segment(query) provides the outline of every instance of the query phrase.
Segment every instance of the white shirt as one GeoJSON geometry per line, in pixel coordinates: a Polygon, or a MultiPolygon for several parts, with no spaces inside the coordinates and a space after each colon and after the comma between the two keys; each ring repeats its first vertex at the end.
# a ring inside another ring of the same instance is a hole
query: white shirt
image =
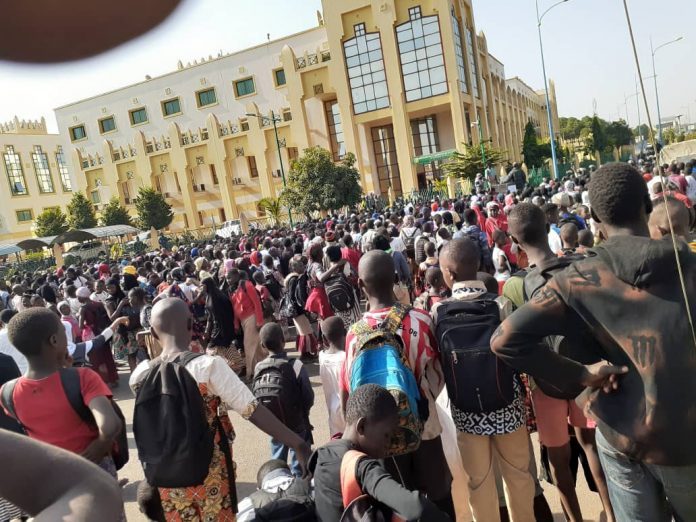
{"type": "Polygon", "coordinates": [[[406,250],[406,246],[404,242],[399,236],[392,238],[391,243],[390,241],[390,246],[393,251],[403,252],[406,250]]]}
{"type": "Polygon", "coordinates": [[[696,179],[691,175],[686,176],[687,184],[686,196],[689,198],[692,203],[696,203],[696,179]]]}
{"type": "Polygon", "coordinates": [[[548,241],[549,247],[554,254],[557,254],[562,251],[563,248],[561,239],[558,233],[551,229],[548,234],[548,241]]]}
{"type": "Polygon", "coordinates": [[[329,417],[329,428],[331,436],[345,431],[345,421],[341,406],[340,393],[340,389],[338,381],[340,372],[343,366],[346,355],[344,351],[333,353],[328,353],[320,350],[319,355],[320,375],[329,417]]]}
{"type": "Polygon", "coordinates": [[[3,328],[0,332],[0,352],[13,358],[23,376],[28,371],[28,362],[26,358],[17,348],[13,346],[8,337],[8,333],[6,328],[3,328]]]}
{"type": "Polygon", "coordinates": [[[110,294],[106,291],[104,291],[100,293],[94,292],[90,295],[90,299],[93,301],[103,303],[110,297],[110,294]]]}

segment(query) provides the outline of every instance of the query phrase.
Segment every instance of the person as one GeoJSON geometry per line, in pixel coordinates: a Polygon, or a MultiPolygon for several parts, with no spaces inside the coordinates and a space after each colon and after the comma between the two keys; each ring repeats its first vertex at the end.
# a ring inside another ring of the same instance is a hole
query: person
{"type": "Polygon", "coordinates": [[[324,252],[320,243],[314,243],[309,249],[309,259],[310,263],[307,269],[310,292],[305,307],[305,311],[312,313],[319,317],[320,322],[334,315],[324,285],[327,280],[335,274],[343,271],[346,264],[345,260],[341,259],[327,270],[325,270],[323,264],[324,252]]]}
{"type": "MultiPolygon", "coordinates": [[[[274,400],[279,407],[280,419],[290,429],[310,445],[312,444],[312,427],[309,421],[309,412],[314,403],[314,393],[306,370],[299,359],[289,359],[284,348],[285,342],[282,329],[277,323],[267,323],[261,329],[259,335],[262,347],[269,353],[268,357],[258,363],[255,370],[253,388],[255,396],[261,400],[259,389],[268,394],[266,387],[267,383],[263,376],[273,370],[279,373],[281,388],[271,390],[274,400]],[[285,378],[286,371],[290,374],[290,379],[285,378]],[[290,412],[285,406],[290,406],[290,412]],[[288,397],[288,403],[284,397],[288,397]]],[[[294,475],[298,477],[302,477],[302,471],[294,450],[272,437],[271,442],[271,458],[281,460],[286,463],[290,456],[290,467],[294,475]]]]}
{"type": "Polygon", "coordinates": [[[523,191],[527,181],[526,176],[524,172],[521,168],[519,163],[516,162],[512,164],[512,168],[508,174],[503,180],[502,183],[505,185],[515,185],[517,193],[521,193],[523,191]]]}
{"type": "MultiPolygon", "coordinates": [[[[475,520],[495,521],[500,520],[498,497],[492,461],[497,460],[505,485],[507,505],[512,520],[534,520],[533,500],[535,495],[534,479],[529,472],[530,456],[522,382],[517,375],[513,375],[512,389],[513,393],[512,401],[498,410],[477,412],[463,411],[450,403],[450,407],[457,431],[457,439],[463,466],[469,477],[470,503],[475,520]]],[[[451,242],[441,253],[441,269],[446,283],[452,292],[452,301],[475,301],[484,297],[487,293],[484,283],[477,280],[477,270],[480,257],[476,243],[468,239],[459,239],[451,242]]],[[[438,312],[447,300],[437,304],[431,314],[438,320],[438,312]]],[[[495,312],[501,314],[502,309],[495,312]]]]}
{"type": "MultiPolygon", "coordinates": [[[[283,425],[271,412],[258,402],[250,391],[229,367],[225,360],[217,356],[201,355],[190,361],[185,367],[197,383],[206,405],[206,417],[212,431],[216,431],[214,451],[209,474],[202,485],[183,488],[158,488],[166,521],[181,521],[183,512],[189,520],[234,520],[235,508],[232,504],[227,465],[219,445],[221,441],[217,425],[221,424],[226,436],[232,435],[232,427],[226,409],[232,409],[263,431],[295,451],[300,465],[304,471],[310,452],[309,448],[301,438],[283,425]]],[[[151,332],[163,348],[161,358],[165,361],[174,361],[183,353],[188,351],[192,338],[193,321],[189,308],[181,299],[165,298],[154,304],[151,320],[151,332]]],[[[140,363],[131,376],[129,384],[135,392],[147,376],[152,363],[147,360],[140,363]]]]}
{"type": "Polygon", "coordinates": [[[338,317],[332,317],[322,323],[321,328],[325,348],[319,354],[319,372],[328,412],[329,435],[333,437],[343,433],[345,429],[345,421],[341,405],[339,382],[340,371],[345,361],[345,343],[347,332],[344,322],[338,317]]]}
{"type": "Polygon", "coordinates": [[[415,260],[416,253],[415,246],[417,239],[421,234],[421,230],[415,226],[415,220],[412,215],[408,215],[404,218],[404,222],[399,234],[405,246],[405,251],[407,258],[415,260]]]}
{"type": "MultiPolygon", "coordinates": [[[[416,451],[390,459],[386,465],[393,477],[400,477],[405,487],[425,492],[432,501],[448,514],[454,516],[451,492],[451,476],[447,467],[440,436],[441,428],[436,411],[435,400],[444,387],[444,379],[438,356],[431,318],[424,312],[407,307],[407,312],[395,333],[403,342],[404,355],[419,387],[421,398],[427,400],[427,419],[424,423],[420,446],[416,451]]],[[[361,319],[373,330],[386,319],[397,304],[393,290],[394,261],[388,253],[376,250],[364,255],[361,260],[359,270],[360,285],[368,300],[368,310],[361,319]]],[[[349,385],[352,365],[356,355],[357,338],[352,327],[346,339],[346,360],[339,378],[343,405],[351,391],[349,385]]]]}
{"type": "MultiPolygon", "coordinates": [[[[606,480],[600,464],[595,441],[595,423],[585,416],[574,400],[548,395],[533,379],[530,385],[540,442],[547,451],[551,476],[559,491],[562,505],[565,512],[571,521],[583,521],[581,507],[576,494],[575,481],[571,471],[571,441],[568,430],[569,425],[573,427],[576,438],[586,456],[608,520],[615,520],[607,488],[606,480]]],[[[546,239],[546,220],[543,211],[527,203],[523,203],[514,208],[509,217],[510,232],[514,239],[527,253],[533,268],[527,273],[528,283],[522,282],[526,289],[523,293],[524,302],[533,299],[539,289],[530,288],[530,284],[542,284],[546,281],[533,282],[537,276],[546,274],[550,277],[570,264],[570,260],[563,262],[549,248],[546,239]]],[[[558,338],[548,338],[549,346],[557,346],[567,355],[573,347],[558,338]]],[[[572,224],[564,224],[561,232],[569,226],[577,235],[577,228],[572,224]]],[[[524,304],[520,301],[513,303],[519,308],[524,304]]],[[[508,292],[507,284],[503,292],[508,292]]],[[[574,392],[569,397],[578,394],[574,392]]]]}
{"type": "Polygon", "coordinates": [[[491,251],[489,247],[486,234],[481,229],[478,225],[478,215],[473,209],[469,208],[464,211],[464,220],[465,226],[453,235],[453,239],[458,239],[467,237],[478,244],[481,254],[481,263],[479,268],[484,271],[494,271],[491,251]]]}
{"type": "Polygon", "coordinates": [[[422,232],[416,239],[414,248],[415,252],[415,262],[419,265],[426,260],[427,256],[425,252],[425,245],[430,242],[434,242],[433,239],[433,229],[432,222],[426,221],[422,226],[422,232]]]}
{"type": "Polygon", "coordinates": [[[361,318],[360,303],[356,292],[351,281],[357,280],[357,273],[353,274],[352,267],[341,255],[340,247],[336,246],[331,246],[326,249],[326,256],[329,261],[329,269],[334,268],[337,264],[342,263],[344,269],[333,273],[335,274],[325,282],[325,290],[330,290],[326,287],[337,283],[337,287],[341,295],[340,304],[353,305],[346,309],[339,309],[331,305],[333,313],[342,319],[347,329],[361,318]],[[336,282],[337,277],[340,281],[336,282]]]}
{"type": "Polygon", "coordinates": [[[246,370],[248,378],[253,376],[256,363],[267,355],[265,351],[261,346],[259,339],[259,331],[264,323],[262,305],[255,288],[250,281],[241,278],[241,274],[238,269],[234,268],[227,272],[226,278],[230,292],[230,298],[233,308],[235,331],[242,330],[244,339],[244,350],[246,361],[246,370]]]}
{"type": "Polygon", "coordinates": [[[106,284],[104,280],[100,278],[95,281],[95,287],[94,291],[89,296],[91,300],[97,302],[102,303],[106,302],[110,295],[106,289],[106,284]]]}
{"type": "Polygon", "coordinates": [[[557,193],[552,198],[552,203],[558,206],[560,223],[561,225],[565,223],[574,223],[579,230],[583,230],[587,228],[587,225],[583,219],[576,214],[569,212],[569,208],[574,205],[574,200],[568,193],[557,193]]]}
{"type": "MultiPolygon", "coordinates": [[[[102,303],[90,299],[90,290],[86,287],[82,287],[77,290],[76,294],[81,304],[78,326],[81,333],[81,338],[83,342],[90,341],[100,334],[110,323],[108,315],[102,303]]],[[[88,354],[89,360],[93,367],[100,375],[106,384],[112,386],[117,386],[119,378],[117,370],[111,349],[107,344],[99,344],[99,346],[93,348],[88,354]]]]}
{"type": "MultiPolygon", "coordinates": [[[[670,241],[650,240],[647,217],[652,208],[646,185],[639,172],[626,164],[612,163],[603,166],[592,176],[589,189],[593,221],[599,222],[607,240],[594,249],[595,255],[576,262],[549,282],[535,298],[504,321],[491,342],[492,348],[507,364],[558,386],[573,382],[589,388],[579,399],[586,413],[597,422],[596,441],[602,465],[608,481],[609,495],[617,520],[696,520],[696,505],[693,501],[693,485],[696,480],[696,453],[693,442],[696,432],[696,417],[691,412],[696,399],[696,389],[693,329],[685,309],[684,295],[693,296],[696,264],[686,244],[679,245],[676,251],[670,241]],[[539,345],[543,338],[552,335],[572,336],[581,329],[587,329],[596,342],[593,348],[606,362],[587,367],[539,345]],[[684,276],[682,281],[676,267],[675,256],[679,258],[684,276]]],[[[694,317],[693,301],[687,300],[690,315],[694,317]]]]}
{"type": "Polygon", "coordinates": [[[345,507],[343,499],[347,492],[342,491],[341,470],[350,450],[361,453],[350,472],[354,472],[356,482],[360,490],[382,504],[405,520],[445,521],[450,519],[438,509],[436,505],[418,490],[409,490],[392,477],[379,460],[386,456],[391,433],[398,425],[398,410],[393,397],[386,389],[374,384],[365,384],[352,392],[346,406],[346,430],[341,438],[317,449],[310,459],[309,467],[314,476],[316,515],[319,522],[332,522],[340,520],[345,507]]]}
{"type": "Polygon", "coordinates": [[[80,342],[79,333],[79,325],[77,320],[72,314],[72,310],[70,304],[66,301],[62,301],[58,303],[57,307],[61,315],[60,317],[61,321],[69,324],[71,328],[71,336],[69,339],[70,342],[80,342]]]}
{"type": "Polygon", "coordinates": [[[145,291],[139,287],[135,287],[130,290],[127,297],[121,300],[113,314],[110,317],[111,320],[121,317],[127,318],[127,321],[119,329],[112,342],[112,346],[115,358],[127,361],[130,371],[132,372],[143,355],[141,348],[137,340],[137,333],[143,330],[140,320],[141,311],[145,304],[145,291]]]}
{"type": "Polygon", "coordinates": [[[12,343],[9,339],[7,327],[10,321],[17,313],[13,310],[7,310],[0,311],[0,353],[10,356],[13,359],[19,370],[21,375],[25,374],[28,369],[28,362],[26,358],[12,343]]]}
{"type": "Polygon", "coordinates": [[[106,290],[110,296],[104,301],[104,305],[110,317],[114,314],[118,306],[126,297],[126,295],[121,288],[119,278],[117,277],[111,277],[106,284],[106,290]]]}
{"type": "Polygon", "coordinates": [[[493,232],[494,246],[492,256],[495,272],[495,278],[499,283],[503,283],[510,278],[512,271],[512,267],[507,254],[505,253],[504,249],[507,243],[507,233],[498,229],[493,232]]]}
{"type": "Polygon", "coordinates": [[[207,343],[206,351],[207,355],[219,355],[227,362],[231,369],[239,375],[244,368],[244,359],[234,345],[235,333],[233,305],[230,300],[217,286],[212,277],[206,277],[201,282],[202,295],[205,299],[205,304],[208,316],[204,338],[207,343]]]}
{"type": "Polygon", "coordinates": [[[488,239],[489,248],[492,248],[495,243],[494,234],[497,229],[507,233],[507,219],[504,213],[501,213],[500,206],[497,202],[490,202],[487,204],[488,216],[485,223],[485,232],[488,239]]]}
{"type": "Polygon", "coordinates": [[[94,424],[85,422],[70,403],[63,381],[68,363],[68,341],[65,328],[58,317],[51,311],[43,308],[32,308],[14,316],[7,325],[10,342],[28,359],[29,367],[25,375],[12,382],[12,388],[7,392],[8,382],[2,387],[3,406],[6,412],[21,423],[29,437],[75,453],[98,465],[116,479],[116,468],[111,453],[114,442],[123,427],[111,403],[112,393],[96,372],[88,368],[77,368],[69,370],[77,372],[82,400],[94,418],[94,424]]]}
{"type": "Polygon", "coordinates": [[[563,244],[562,255],[571,255],[575,253],[579,245],[578,242],[578,229],[576,225],[572,223],[565,223],[561,228],[561,239],[563,244]]]}
{"type": "Polygon", "coordinates": [[[442,273],[439,267],[430,267],[425,274],[425,290],[414,302],[414,307],[429,313],[434,305],[436,303],[448,297],[449,293],[449,289],[445,283],[442,273]]]}
{"type": "Polygon", "coordinates": [[[578,232],[578,253],[584,255],[589,251],[587,250],[594,247],[595,240],[594,235],[591,230],[587,229],[578,232]]]}
{"type": "Polygon", "coordinates": [[[286,278],[284,284],[286,291],[286,295],[291,300],[294,310],[293,323],[297,334],[296,341],[296,348],[300,355],[301,359],[304,359],[316,357],[317,353],[318,342],[308,317],[303,308],[296,301],[296,289],[298,282],[306,270],[301,258],[297,257],[293,257],[289,264],[290,272],[286,278]]]}
{"type": "Polygon", "coordinates": [[[679,240],[685,241],[689,233],[689,211],[683,203],[672,196],[668,196],[666,204],[662,198],[658,199],[653,203],[654,209],[650,216],[649,221],[650,235],[652,239],[656,239],[671,238],[671,229],[679,240]],[[672,228],[669,227],[671,222],[672,228]]]}
{"type": "Polygon", "coordinates": [[[358,248],[356,248],[355,242],[350,234],[345,234],[342,239],[343,246],[341,249],[341,254],[342,258],[346,260],[350,265],[353,271],[353,272],[357,274],[359,261],[362,254],[358,248]]]}
{"type": "Polygon", "coordinates": [[[252,275],[252,279],[255,284],[254,287],[259,297],[262,306],[264,322],[275,321],[274,310],[276,307],[276,303],[267,286],[266,285],[266,278],[263,271],[259,270],[252,275]]]}

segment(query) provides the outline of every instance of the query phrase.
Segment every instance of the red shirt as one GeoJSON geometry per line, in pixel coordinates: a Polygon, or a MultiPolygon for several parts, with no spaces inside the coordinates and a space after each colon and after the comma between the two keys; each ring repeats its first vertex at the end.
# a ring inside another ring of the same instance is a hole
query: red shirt
{"type": "Polygon", "coordinates": [[[508,228],[507,218],[503,215],[500,215],[496,217],[487,217],[485,227],[485,232],[488,238],[489,246],[493,246],[493,233],[498,229],[507,232],[508,228]]]}
{"type": "MultiPolygon", "coordinates": [[[[33,380],[22,376],[18,380],[13,393],[13,401],[17,415],[30,437],[78,454],[84,451],[98,436],[97,428],[82,421],[70,404],[61,384],[59,372],[55,372],[49,376],[39,380],[33,380]]],[[[80,377],[81,393],[86,406],[96,397],[112,397],[111,391],[96,372],[87,368],[77,368],[80,377]]]]}
{"type": "Polygon", "coordinates": [[[345,247],[341,249],[342,258],[346,260],[349,263],[356,273],[358,272],[358,267],[361,256],[361,254],[358,250],[351,248],[345,247]]]}
{"type": "Polygon", "coordinates": [[[264,325],[263,314],[263,310],[259,296],[254,286],[247,280],[240,281],[238,289],[231,295],[230,299],[233,306],[235,328],[239,328],[240,323],[252,315],[256,316],[257,325],[260,329],[264,325]]]}

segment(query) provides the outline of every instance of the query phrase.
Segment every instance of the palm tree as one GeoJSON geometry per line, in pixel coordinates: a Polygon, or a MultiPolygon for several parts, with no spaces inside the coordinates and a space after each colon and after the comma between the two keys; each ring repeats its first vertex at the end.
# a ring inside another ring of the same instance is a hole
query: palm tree
{"type": "Polygon", "coordinates": [[[261,199],[258,204],[258,208],[270,216],[276,226],[280,222],[280,218],[282,211],[282,206],[280,200],[277,198],[273,198],[267,197],[261,199]]]}

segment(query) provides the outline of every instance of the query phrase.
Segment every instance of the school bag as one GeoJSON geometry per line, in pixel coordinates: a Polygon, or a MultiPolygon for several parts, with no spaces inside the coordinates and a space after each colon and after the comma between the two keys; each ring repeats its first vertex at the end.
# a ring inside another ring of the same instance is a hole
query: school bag
{"type": "Polygon", "coordinates": [[[340,522],[402,522],[403,519],[394,514],[386,507],[367,494],[364,494],[356,476],[358,463],[367,454],[354,450],[349,450],[342,458],[340,470],[340,476],[341,492],[344,509],[340,522]]]}
{"type": "Polygon", "coordinates": [[[280,284],[272,272],[265,272],[265,285],[271,295],[273,299],[277,301],[281,299],[282,295],[282,288],[280,284]]]}
{"type": "Polygon", "coordinates": [[[353,288],[343,273],[334,275],[327,280],[324,285],[331,307],[336,312],[346,312],[352,309],[355,304],[355,293],[353,288]]]}
{"type": "Polygon", "coordinates": [[[406,256],[410,259],[415,259],[416,255],[415,245],[416,237],[418,230],[419,229],[415,228],[410,236],[407,234],[405,230],[402,230],[402,239],[405,245],[405,250],[406,256]]]}
{"type": "Polygon", "coordinates": [[[295,359],[269,357],[256,364],[252,387],[252,391],[255,397],[291,430],[297,433],[305,428],[305,416],[302,404],[301,390],[294,367],[295,359]]]}
{"type": "Polygon", "coordinates": [[[202,354],[187,351],[170,361],[164,362],[159,357],[150,362],[150,369],[137,391],[133,421],[133,430],[139,457],[148,483],[153,486],[171,488],[189,487],[202,484],[208,474],[213,453],[214,433],[207,421],[205,404],[196,381],[184,366],[202,354]]]}
{"type": "MultiPolygon", "coordinates": [[[[59,372],[62,387],[70,405],[83,422],[92,426],[96,426],[93,414],[84,402],[81,387],[79,372],[74,368],[61,368],[59,372]]],[[[117,470],[122,469],[129,460],[127,433],[125,416],[116,402],[111,400],[111,404],[119,420],[121,429],[114,442],[111,454],[117,470]]],[[[21,425],[14,406],[13,395],[14,389],[18,379],[14,379],[3,386],[1,400],[2,404],[12,417],[21,425]]]]}
{"type": "Polygon", "coordinates": [[[281,489],[273,493],[261,489],[256,491],[249,496],[254,508],[254,521],[259,522],[311,522],[316,521],[315,506],[311,491],[309,480],[299,478],[295,478],[287,489],[281,489]]]}
{"type": "Polygon", "coordinates": [[[376,384],[388,390],[394,398],[398,406],[399,414],[399,425],[392,436],[388,456],[402,455],[415,451],[420,445],[423,427],[428,415],[427,399],[421,396],[414,374],[409,365],[402,341],[397,334],[404,318],[409,312],[411,308],[397,303],[392,308],[382,323],[375,328],[370,327],[364,319],[351,326],[351,331],[356,339],[354,358],[350,373],[350,391],[354,390],[364,384],[376,384]]]}
{"type": "Polygon", "coordinates": [[[305,270],[298,278],[295,286],[295,290],[293,296],[295,304],[300,311],[304,311],[309,295],[309,274],[305,270]]]}
{"type": "Polygon", "coordinates": [[[416,263],[420,264],[425,261],[426,257],[425,252],[425,247],[426,243],[435,239],[424,235],[422,235],[415,239],[414,245],[414,249],[415,253],[414,255],[416,263]]]}
{"type": "Polygon", "coordinates": [[[297,317],[301,312],[295,302],[294,295],[299,277],[297,276],[291,276],[286,283],[286,292],[280,301],[279,312],[280,317],[287,319],[291,319],[297,317]]]}
{"type": "Polygon", "coordinates": [[[515,398],[514,382],[515,371],[500,360],[492,351],[490,347],[491,337],[500,324],[500,312],[495,295],[486,293],[474,301],[454,300],[442,301],[435,311],[436,336],[441,356],[441,362],[448,394],[451,403],[460,411],[474,413],[490,413],[501,409],[512,403],[515,398]]]}

